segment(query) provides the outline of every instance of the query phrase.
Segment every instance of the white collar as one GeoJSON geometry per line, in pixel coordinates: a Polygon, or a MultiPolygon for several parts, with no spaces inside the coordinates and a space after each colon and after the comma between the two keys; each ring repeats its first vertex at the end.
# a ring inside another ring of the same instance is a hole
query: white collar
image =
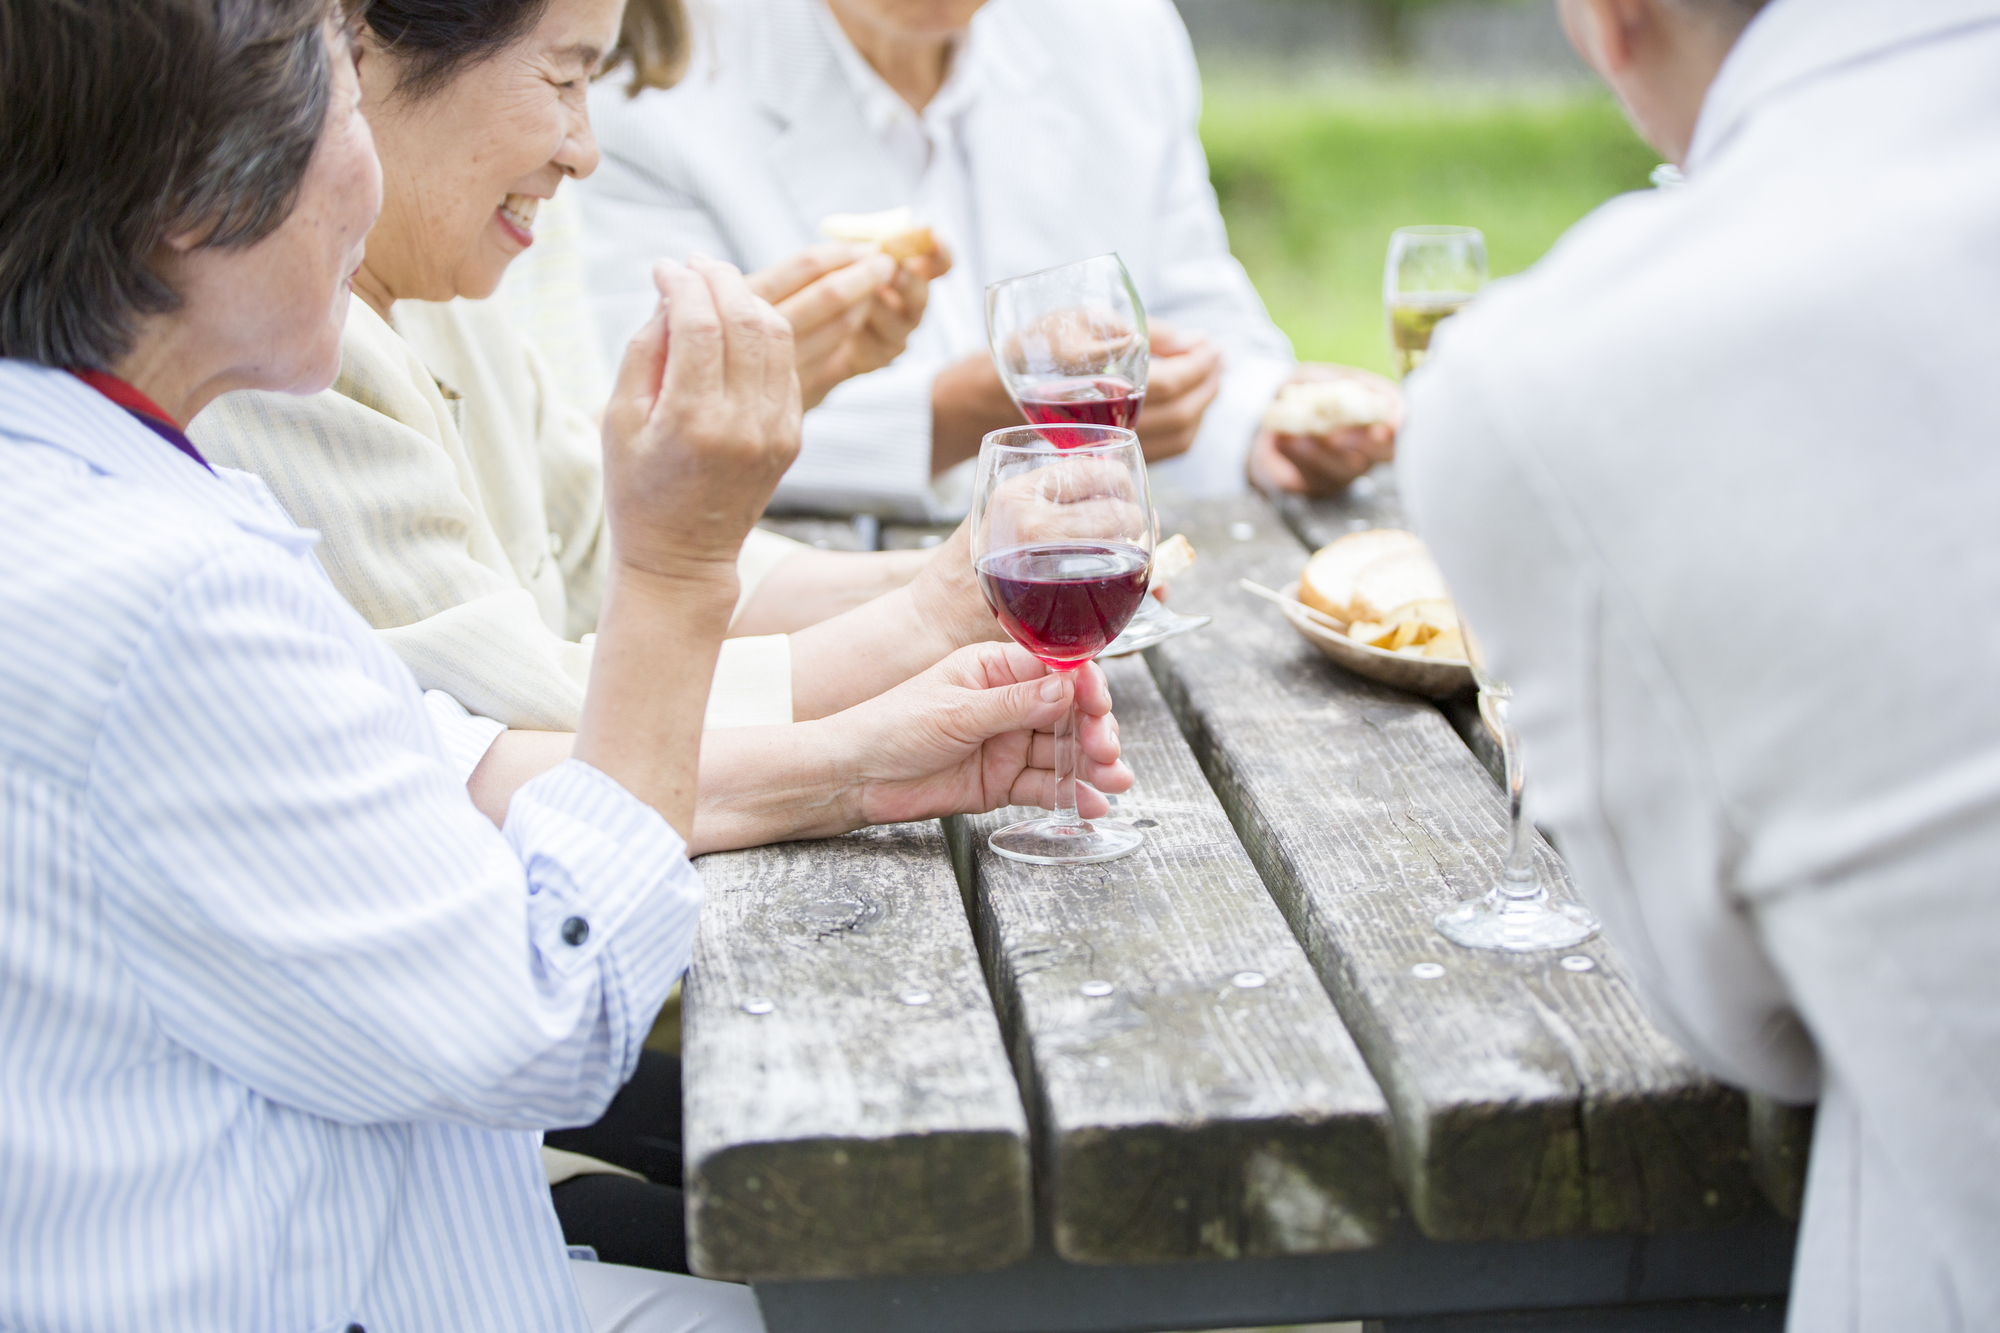
{"type": "Polygon", "coordinates": [[[975,81],[971,56],[974,45],[971,30],[952,38],[947,79],[920,115],[882,77],[863,56],[825,3],[815,3],[813,7],[838,68],[853,94],[871,133],[881,137],[904,118],[917,124],[947,122],[964,112],[973,98],[975,81]]]}
{"type": "Polygon", "coordinates": [[[1748,25],[1725,60],[1703,103],[1685,165],[1690,177],[1726,146],[1759,106],[1810,79],[1838,67],[1871,58],[1898,47],[1936,38],[1952,30],[2000,22],[2000,0],[1773,0],[1748,25]]]}

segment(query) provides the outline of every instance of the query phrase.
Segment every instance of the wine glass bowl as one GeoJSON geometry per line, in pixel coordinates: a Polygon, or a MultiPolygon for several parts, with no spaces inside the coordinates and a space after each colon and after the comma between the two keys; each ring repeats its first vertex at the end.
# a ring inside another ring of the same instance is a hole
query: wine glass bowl
{"type": "Polygon", "coordinates": [[[1393,231],[1385,269],[1384,298],[1391,342],[1399,375],[1406,377],[1423,361],[1436,326],[1470,302],[1487,281],[1488,265],[1484,236],[1475,228],[1449,226],[1415,226],[1393,231]]]}
{"type": "MultiPolygon", "coordinates": [[[[1128,428],[1058,423],[994,431],[982,443],[972,510],[971,543],[975,574],[991,609],[1012,638],[1057,673],[1078,670],[1118,637],[1147,595],[1155,530],[1143,459],[1136,436],[1128,428]]],[[[1057,807],[1051,815],[1017,823],[992,834],[988,843],[1004,857],[1043,864],[1084,864],[1125,856],[1143,844],[1145,835],[1114,820],[1083,821],[1076,809],[1077,722],[1074,706],[1056,734],[1057,807]]]]}
{"type": "Polygon", "coordinates": [[[995,368],[1026,420],[1038,424],[1076,423],[1130,428],[1135,425],[1144,402],[1150,353],[1145,313],[1132,281],[1117,254],[1108,254],[993,283],[986,291],[987,327],[995,368]]]}

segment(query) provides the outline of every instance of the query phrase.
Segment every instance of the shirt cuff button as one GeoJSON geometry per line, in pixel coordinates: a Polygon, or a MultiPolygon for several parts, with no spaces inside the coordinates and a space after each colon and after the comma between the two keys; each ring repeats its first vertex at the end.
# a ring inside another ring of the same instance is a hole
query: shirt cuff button
{"type": "Polygon", "coordinates": [[[590,926],[585,919],[573,916],[565,920],[561,927],[561,937],[565,943],[573,947],[581,946],[589,938],[590,926]]]}

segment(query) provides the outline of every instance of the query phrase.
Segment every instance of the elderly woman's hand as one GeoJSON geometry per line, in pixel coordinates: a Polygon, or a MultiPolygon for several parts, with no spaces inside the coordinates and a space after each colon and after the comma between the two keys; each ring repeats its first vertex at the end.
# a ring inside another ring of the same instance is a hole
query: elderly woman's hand
{"type": "Polygon", "coordinates": [[[627,568],[671,576],[727,571],[731,579],[740,545],[798,450],[801,413],[789,323],[751,290],[736,268],[698,257],[685,267],[663,262],[655,272],[663,306],[629,345],[604,421],[606,509],[618,563],[627,568]]]}
{"type": "Polygon", "coordinates": [[[770,303],[791,322],[803,404],[811,409],[843,380],[883,367],[901,353],[927,307],[928,283],[949,270],[951,260],[947,252],[901,262],[867,247],[831,241],[817,244],[747,277],[751,289],[770,303]]]}
{"type": "Polygon", "coordinates": [[[1086,818],[1104,815],[1110,807],[1100,792],[1122,793],[1133,785],[1134,775],[1120,760],[1118,730],[1103,672],[1093,663],[1071,673],[1058,674],[1015,645],[985,644],[962,649],[911,681],[823,723],[838,734],[839,764],[853,775],[846,821],[849,827],[935,818],[954,813],[981,813],[1016,803],[1055,808],[1055,727],[1063,722],[1072,689],[1076,696],[1080,746],[1078,808],[1086,818]]]}

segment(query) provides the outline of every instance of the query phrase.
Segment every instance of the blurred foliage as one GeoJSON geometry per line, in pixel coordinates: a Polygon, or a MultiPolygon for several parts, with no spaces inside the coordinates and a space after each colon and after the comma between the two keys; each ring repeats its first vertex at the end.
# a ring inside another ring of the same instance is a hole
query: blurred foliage
{"type": "Polygon", "coordinates": [[[1329,360],[1389,371],[1381,298],[1382,269],[1390,232],[1398,226],[1428,223],[1474,225],[1486,233],[1494,277],[1528,268],[1573,223],[1612,195],[1644,187],[1658,156],[1630,130],[1614,102],[1602,92],[1537,88],[1454,94],[1429,86],[1389,82],[1290,86],[1222,79],[1208,83],[1202,133],[1233,248],[1302,359],[1329,360]]]}

